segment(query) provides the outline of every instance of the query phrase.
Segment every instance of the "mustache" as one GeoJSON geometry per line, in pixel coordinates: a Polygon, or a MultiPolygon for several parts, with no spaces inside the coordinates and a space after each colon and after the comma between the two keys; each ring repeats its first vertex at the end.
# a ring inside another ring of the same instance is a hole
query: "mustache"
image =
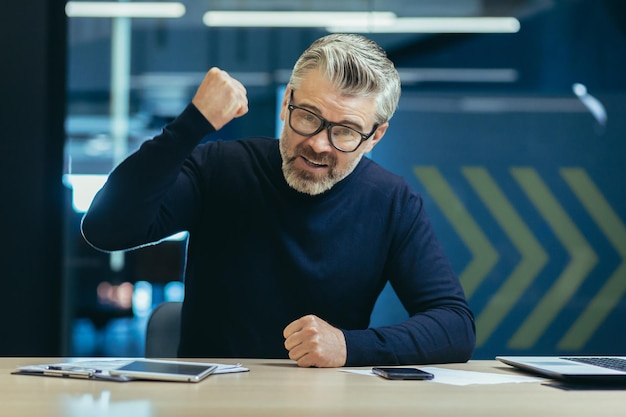
{"type": "Polygon", "coordinates": [[[313,150],[310,146],[299,144],[294,150],[294,160],[297,154],[309,160],[322,164],[327,165],[330,167],[335,167],[337,163],[337,159],[330,153],[326,152],[322,153],[318,153],[313,150]]]}

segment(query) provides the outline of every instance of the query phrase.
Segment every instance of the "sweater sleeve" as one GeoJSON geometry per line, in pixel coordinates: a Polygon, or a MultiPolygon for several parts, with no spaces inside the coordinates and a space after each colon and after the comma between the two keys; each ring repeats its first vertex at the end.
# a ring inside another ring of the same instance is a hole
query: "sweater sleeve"
{"type": "Polygon", "coordinates": [[[157,136],[143,143],[138,150],[123,161],[111,172],[104,186],[96,195],[81,224],[82,233],[87,242],[96,248],[107,251],[130,249],[154,242],[186,229],[196,206],[192,200],[198,198],[197,187],[192,169],[185,170],[184,163],[203,137],[215,131],[211,125],[196,108],[193,104],[189,104],[185,110],[157,136]]]}
{"type": "Polygon", "coordinates": [[[425,312],[415,314],[404,322],[396,325],[362,330],[344,330],[348,352],[346,366],[430,364],[464,362],[470,359],[473,352],[475,340],[475,332],[472,318],[467,309],[440,308],[425,312]]]}
{"type": "Polygon", "coordinates": [[[419,195],[412,193],[401,205],[397,211],[396,230],[385,273],[402,303],[409,313],[409,318],[405,321],[394,325],[360,330],[344,330],[347,347],[347,366],[424,364],[464,362],[470,359],[475,345],[475,328],[473,315],[468,305],[462,288],[435,234],[432,226],[423,208],[423,202],[419,195]]]}

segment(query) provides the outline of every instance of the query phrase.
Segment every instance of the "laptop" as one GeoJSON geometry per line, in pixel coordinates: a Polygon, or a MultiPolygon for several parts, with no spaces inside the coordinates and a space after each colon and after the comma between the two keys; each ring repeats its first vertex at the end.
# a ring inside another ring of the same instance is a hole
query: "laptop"
{"type": "Polygon", "coordinates": [[[497,356],[496,360],[521,370],[545,377],[573,383],[611,383],[626,384],[626,356],[497,356]]]}

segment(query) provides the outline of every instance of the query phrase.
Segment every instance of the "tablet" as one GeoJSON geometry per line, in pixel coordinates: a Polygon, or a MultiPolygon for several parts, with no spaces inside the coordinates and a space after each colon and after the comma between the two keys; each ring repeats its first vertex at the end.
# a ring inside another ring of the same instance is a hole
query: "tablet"
{"type": "Polygon", "coordinates": [[[140,360],[135,360],[121,367],[114,370],[110,370],[110,375],[118,377],[124,377],[134,379],[185,382],[199,382],[208,376],[216,370],[217,364],[173,361],[142,359],[140,360]]]}

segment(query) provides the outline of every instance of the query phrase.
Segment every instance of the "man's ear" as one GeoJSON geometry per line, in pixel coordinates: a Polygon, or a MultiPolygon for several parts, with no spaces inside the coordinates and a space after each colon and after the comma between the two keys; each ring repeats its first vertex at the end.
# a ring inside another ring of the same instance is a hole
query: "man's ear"
{"type": "Polygon", "coordinates": [[[385,134],[387,129],[389,126],[389,122],[385,122],[378,127],[373,135],[365,143],[366,145],[364,149],[364,153],[369,153],[374,147],[382,138],[385,134]]]}
{"type": "Polygon", "coordinates": [[[291,87],[287,85],[287,89],[286,87],[281,107],[280,114],[280,120],[284,122],[286,120],[288,108],[286,107],[288,106],[291,92],[291,87]]]}

